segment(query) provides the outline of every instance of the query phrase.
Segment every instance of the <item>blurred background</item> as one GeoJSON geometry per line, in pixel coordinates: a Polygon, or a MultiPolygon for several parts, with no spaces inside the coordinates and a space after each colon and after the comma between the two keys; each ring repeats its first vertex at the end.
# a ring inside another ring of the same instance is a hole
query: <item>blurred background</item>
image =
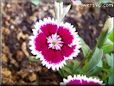
{"type": "MultiPolygon", "coordinates": [[[[40,19],[42,19],[48,17],[53,17],[55,16],[54,7],[54,0],[1,0],[1,10],[2,26],[0,30],[1,31],[2,39],[1,38],[2,43],[1,48],[2,46],[2,56],[1,54],[2,68],[1,72],[2,78],[2,84],[7,84],[11,85],[14,84],[27,85],[25,84],[34,85],[48,85],[46,84],[54,85],[58,85],[62,81],[62,77],[60,76],[58,72],[55,72],[46,68],[42,66],[40,61],[35,62],[31,62],[29,59],[30,57],[34,57],[30,52],[28,44],[29,39],[28,39],[31,34],[32,36],[32,31],[34,23],[40,19]]],[[[69,12],[64,19],[64,22],[68,22],[75,26],[79,34],[90,47],[92,49],[94,48],[96,43],[96,39],[99,35],[102,28],[108,16],[114,16],[114,7],[102,7],[84,6],[86,7],[81,6],[77,6],[73,4],[70,0],[63,0],[64,4],[65,5],[72,4],[71,8],[69,12]]],[[[96,0],[81,0],[83,4],[92,3],[97,3],[96,0]]],[[[78,57],[79,57],[83,58],[83,54],[81,52],[78,57]]]]}

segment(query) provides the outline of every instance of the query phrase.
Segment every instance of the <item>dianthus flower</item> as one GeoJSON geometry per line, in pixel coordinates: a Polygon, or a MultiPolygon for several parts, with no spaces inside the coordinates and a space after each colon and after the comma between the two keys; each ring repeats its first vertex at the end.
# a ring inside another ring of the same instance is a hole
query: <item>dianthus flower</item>
{"type": "Polygon", "coordinates": [[[34,26],[35,26],[35,29],[33,29],[33,36],[30,36],[30,40],[29,44],[30,44],[31,53],[37,57],[39,57],[42,62],[42,64],[46,66],[48,69],[52,68],[52,70],[57,70],[62,67],[65,63],[65,61],[69,59],[73,59],[73,57],[76,57],[80,51],[79,52],[80,46],[80,40],[78,35],[77,32],[75,32],[76,29],[69,23],[57,22],[56,20],[49,18],[44,18],[44,20],[39,20],[39,22],[36,22],[34,26]]]}
{"type": "Polygon", "coordinates": [[[102,86],[102,84],[103,86],[102,81],[99,80],[99,79],[91,77],[87,77],[86,75],[76,75],[78,76],[74,75],[73,78],[70,74],[67,78],[68,79],[63,79],[63,82],[61,82],[61,85],[70,86],[79,86],[77,85],[81,86],[79,85],[83,86],[81,85],[88,86],[102,86]]]}

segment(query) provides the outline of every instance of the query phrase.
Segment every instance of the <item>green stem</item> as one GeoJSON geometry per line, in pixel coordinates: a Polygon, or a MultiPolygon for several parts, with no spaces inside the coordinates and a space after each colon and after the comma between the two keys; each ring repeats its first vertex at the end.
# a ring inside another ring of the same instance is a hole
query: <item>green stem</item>
{"type": "Polygon", "coordinates": [[[112,19],[108,18],[105,23],[100,35],[97,41],[97,45],[95,45],[99,48],[102,48],[103,45],[106,40],[107,36],[108,33],[111,27],[111,20],[112,19]]]}
{"type": "Polygon", "coordinates": [[[56,0],[56,2],[62,2],[62,0],[56,0]]]}

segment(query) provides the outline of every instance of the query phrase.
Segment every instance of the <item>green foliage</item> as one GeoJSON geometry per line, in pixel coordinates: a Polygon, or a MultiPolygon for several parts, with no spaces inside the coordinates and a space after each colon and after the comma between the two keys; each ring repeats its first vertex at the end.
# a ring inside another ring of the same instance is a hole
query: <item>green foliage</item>
{"type": "Polygon", "coordinates": [[[88,60],[90,61],[86,63],[83,68],[84,72],[89,72],[90,71],[97,66],[101,59],[103,55],[103,53],[102,49],[99,49],[97,47],[93,54],[90,60],[88,60]]]}
{"type": "Polygon", "coordinates": [[[102,48],[104,52],[105,53],[109,53],[114,52],[114,43],[109,40],[110,42],[109,43],[107,42],[103,44],[102,48]]]}
{"type": "Polygon", "coordinates": [[[114,2],[111,0],[97,0],[99,4],[100,3],[101,5],[101,3],[105,3],[114,2]]]}
{"type": "Polygon", "coordinates": [[[105,23],[104,26],[102,29],[100,36],[98,37],[98,40],[97,40],[97,45],[100,48],[103,46],[104,43],[106,42],[107,39],[109,39],[110,35],[111,35],[111,37],[113,36],[112,31],[114,30],[112,28],[113,28],[113,18],[108,18],[105,23]],[[111,32],[109,33],[109,31],[111,32]],[[111,31],[110,30],[111,30],[111,31]],[[109,37],[108,36],[109,36],[109,37]]]}
{"type": "Polygon", "coordinates": [[[62,0],[56,0],[56,2],[62,2],[62,0]]]}
{"type": "Polygon", "coordinates": [[[81,61],[75,60],[73,60],[69,62],[68,60],[67,65],[64,65],[66,66],[62,68],[59,72],[62,77],[67,77],[69,75],[80,74],[84,74],[88,76],[96,76],[100,78],[104,83],[111,84],[111,85],[114,84],[114,56],[113,51],[114,53],[114,30],[112,28],[112,19],[107,19],[99,37],[98,37],[96,46],[92,51],[89,47],[84,41],[81,37],[80,40],[81,38],[81,42],[82,48],[81,47],[84,57],[85,58],[81,61]]]}
{"type": "Polygon", "coordinates": [[[109,66],[113,68],[114,68],[114,54],[108,55],[110,54],[106,54],[106,60],[109,66]]]}
{"type": "Polygon", "coordinates": [[[61,70],[60,68],[59,72],[62,76],[63,77],[67,77],[69,75],[73,75],[78,73],[82,71],[80,70],[79,66],[80,64],[78,60],[73,60],[71,61],[67,61],[67,65],[65,65],[61,70]]]}
{"type": "Polygon", "coordinates": [[[114,0],[95,0],[95,4],[97,4],[100,8],[102,4],[110,3],[114,3],[114,0]]]}
{"type": "Polygon", "coordinates": [[[103,44],[102,48],[105,54],[106,53],[110,53],[114,52],[114,30],[111,31],[107,34],[105,42],[103,44]]]}
{"type": "Polygon", "coordinates": [[[114,29],[109,33],[108,37],[113,43],[114,41],[114,29]]]}
{"type": "Polygon", "coordinates": [[[108,84],[112,85],[113,83],[114,85],[114,54],[108,55],[110,54],[106,54],[106,60],[108,64],[110,67],[108,80],[108,84]]]}
{"type": "Polygon", "coordinates": [[[97,45],[100,49],[101,48],[106,40],[108,32],[108,29],[105,30],[107,31],[102,31],[97,41],[97,45]]]}
{"type": "MultiPolygon", "coordinates": [[[[84,57],[82,61],[75,59],[76,60],[71,60],[67,61],[67,63],[63,68],[58,71],[61,76],[63,77],[67,77],[68,75],[83,74],[87,75],[88,76],[96,76],[98,77],[106,83],[110,84],[114,84],[114,65],[113,61],[114,63],[114,59],[113,55],[114,57],[113,51],[114,53],[114,30],[112,28],[112,19],[107,19],[99,37],[97,39],[97,43],[94,49],[92,51],[89,47],[81,37],[80,36],[81,41],[82,49],[81,47],[84,57]]],[[[56,20],[57,18],[60,22],[68,12],[70,8],[70,5],[63,9],[63,3],[59,1],[62,1],[60,0],[56,0],[57,2],[55,4],[56,20]]],[[[36,62],[39,60],[35,58],[29,57],[29,61],[32,62],[36,62]]],[[[40,1],[41,0],[31,0],[32,3],[36,5],[38,5],[40,1]]],[[[107,0],[98,0],[100,4],[101,3],[106,3],[109,1],[107,0]]]]}
{"type": "Polygon", "coordinates": [[[40,59],[37,57],[30,56],[29,58],[28,56],[29,62],[36,62],[40,59]]]}
{"type": "Polygon", "coordinates": [[[68,60],[67,64],[68,65],[66,65],[61,69],[60,69],[59,73],[63,76],[61,77],[65,77],[69,75],[79,74],[83,74],[90,75],[95,74],[99,71],[101,70],[102,66],[102,60],[101,59],[103,55],[103,51],[97,48],[96,48],[95,52],[93,54],[91,59],[89,59],[89,60],[86,64],[86,65],[81,64],[80,61],[76,60],[73,60],[69,62],[68,60]]]}
{"type": "Polygon", "coordinates": [[[84,42],[84,41],[80,36],[81,44],[82,46],[83,44],[82,51],[84,55],[85,58],[91,51],[91,50],[88,45],[84,42]]]}
{"type": "Polygon", "coordinates": [[[109,75],[108,84],[113,85],[114,85],[114,72],[110,77],[109,75]]]}
{"type": "Polygon", "coordinates": [[[113,19],[112,18],[108,18],[110,19],[106,19],[108,20],[106,21],[101,33],[97,41],[97,45],[98,47],[103,49],[103,53],[110,53],[114,52],[114,46],[113,48],[114,42],[114,36],[113,23],[113,19]]]}
{"type": "Polygon", "coordinates": [[[31,0],[32,3],[37,6],[40,2],[40,0],[31,0]]]}

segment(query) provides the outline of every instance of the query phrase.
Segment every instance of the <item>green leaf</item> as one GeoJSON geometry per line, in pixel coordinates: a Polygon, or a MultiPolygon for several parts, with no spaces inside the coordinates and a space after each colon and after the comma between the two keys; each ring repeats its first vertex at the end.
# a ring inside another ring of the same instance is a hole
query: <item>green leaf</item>
{"type": "Polygon", "coordinates": [[[108,28],[106,31],[102,32],[101,33],[97,41],[97,45],[100,49],[101,48],[106,40],[108,31],[108,28]]]}
{"type": "Polygon", "coordinates": [[[77,73],[80,71],[79,61],[75,60],[74,59],[73,64],[71,70],[72,68],[72,73],[76,74],[77,73]]]}
{"type": "Polygon", "coordinates": [[[68,74],[70,74],[68,75],[72,74],[72,72],[68,67],[64,66],[64,71],[68,74]]]}
{"type": "Polygon", "coordinates": [[[59,22],[60,22],[64,19],[65,15],[69,12],[71,5],[69,5],[65,7],[64,6],[62,1],[59,2],[55,1],[55,6],[54,4],[55,8],[55,19],[59,22]]]}
{"type": "Polygon", "coordinates": [[[83,52],[85,58],[89,53],[90,51],[91,53],[91,50],[88,45],[84,42],[84,41],[80,36],[81,45],[84,47],[81,48],[83,52]]]}
{"type": "Polygon", "coordinates": [[[114,85],[114,74],[113,74],[109,77],[108,82],[109,85],[114,85]]]}
{"type": "Polygon", "coordinates": [[[99,67],[96,66],[95,68],[87,73],[88,76],[94,76],[95,75],[96,76],[102,69],[103,68],[99,67]]]}
{"type": "Polygon", "coordinates": [[[83,68],[84,72],[88,72],[95,68],[97,66],[101,59],[103,55],[103,50],[98,48],[96,48],[91,58],[88,63],[87,62],[83,68]]]}
{"type": "Polygon", "coordinates": [[[38,5],[40,2],[40,0],[31,0],[31,1],[34,5],[38,5]]]}
{"type": "Polygon", "coordinates": [[[96,66],[99,67],[103,67],[103,65],[102,58],[96,66]]]}
{"type": "Polygon", "coordinates": [[[113,47],[114,44],[109,44],[111,45],[106,44],[105,45],[104,44],[102,48],[104,53],[110,53],[114,51],[114,47],[113,49],[114,45],[113,47]]]}
{"type": "Polygon", "coordinates": [[[59,74],[63,77],[65,77],[69,75],[73,75],[78,73],[80,71],[79,68],[79,64],[78,60],[70,60],[72,61],[67,61],[67,65],[66,65],[61,69],[59,70],[59,74]]]}
{"type": "Polygon", "coordinates": [[[96,67],[91,70],[86,74],[88,75],[95,75],[102,70],[103,65],[102,58],[97,65],[96,66],[96,67]]]}
{"type": "Polygon", "coordinates": [[[64,71],[64,70],[59,69],[61,70],[58,71],[61,76],[64,77],[68,76],[67,75],[64,71]],[[66,76],[65,76],[65,75],[66,75],[66,76]]]}
{"type": "Polygon", "coordinates": [[[114,29],[109,33],[108,37],[113,43],[114,41],[114,29]]]}
{"type": "Polygon", "coordinates": [[[96,73],[100,72],[102,70],[103,64],[102,60],[101,59],[94,69],[88,72],[88,75],[96,75],[96,73]]]}
{"type": "Polygon", "coordinates": [[[100,3],[108,3],[113,1],[110,0],[97,0],[99,4],[100,3]]]}
{"type": "MultiPolygon", "coordinates": [[[[66,15],[66,13],[67,15],[71,7],[71,5],[67,5],[69,6],[63,8],[63,14],[61,14],[61,19],[63,20],[66,15]]],[[[61,9],[62,9],[62,8],[61,7],[61,9]]]]}
{"type": "Polygon", "coordinates": [[[29,59],[30,62],[38,62],[39,58],[40,57],[36,57],[30,56],[29,59]]]}
{"type": "Polygon", "coordinates": [[[56,2],[62,2],[62,0],[56,0],[56,2]]]}
{"type": "Polygon", "coordinates": [[[114,45],[113,47],[114,44],[111,40],[107,39],[103,45],[102,48],[104,53],[110,53],[114,52],[114,45]]]}
{"type": "Polygon", "coordinates": [[[112,67],[113,69],[114,67],[114,62],[113,64],[114,60],[114,54],[108,55],[110,54],[106,54],[106,58],[108,65],[112,67]]]}
{"type": "Polygon", "coordinates": [[[100,35],[97,41],[97,44],[98,48],[101,48],[107,39],[109,37],[107,37],[110,30],[112,30],[113,26],[113,18],[111,18],[109,17],[106,21],[100,35]]]}

